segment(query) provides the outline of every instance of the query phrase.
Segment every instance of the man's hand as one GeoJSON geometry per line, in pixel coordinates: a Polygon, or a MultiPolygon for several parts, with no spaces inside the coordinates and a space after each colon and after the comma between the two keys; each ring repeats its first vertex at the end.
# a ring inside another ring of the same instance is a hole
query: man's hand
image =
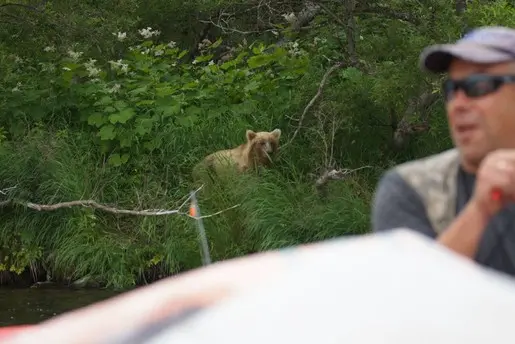
{"type": "Polygon", "coordinates": [[[438,236],[437,240],[445,246],[459,253],[471,258],[475,256],[481,239],[490,219],[499,212],[506,203],[510,201],[515,201],[515,150],[497,150],[487,155],[482,162],[476,174],[476,181],[474,193],[467,205],[449,227],[443,233],[438,236]],[[493,193],[500,193],[501,199],[495,199],[492,198],[493,193]]]}
{"type": "Polygon", "coordinates": [[[498,213],[507,202],[515,201],[515,150],[508,149],[506,150],[498,150],[487,155],[481,164],[477,172],[475,191],[470,202],[474,203],[476,209],[482,213],[487,219],[498,213]],[[502,197],[498,200],[492,199],[492,192],[499,192],[502,197]]]}

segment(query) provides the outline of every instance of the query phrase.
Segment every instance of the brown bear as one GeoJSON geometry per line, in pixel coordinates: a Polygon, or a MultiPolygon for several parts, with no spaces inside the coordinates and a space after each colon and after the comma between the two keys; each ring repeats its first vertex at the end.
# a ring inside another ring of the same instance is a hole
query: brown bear
{"type": "Polygon", "coordinates": [[[279,147],[279,141],[281,134],[281,129],[275,129],[270,132],[255,132],[251,130],[246,130],[246,136],[247,142],[235,148],[217,151],[207,156],[195,166],[193,171],[194,179],[198,180],[200,170],[210,170],[218,175],[224,169],[231,166],[235,167],[238,172],[243,172],[263,166],[267,167],[271,165],[272,159],[279,147]]]}

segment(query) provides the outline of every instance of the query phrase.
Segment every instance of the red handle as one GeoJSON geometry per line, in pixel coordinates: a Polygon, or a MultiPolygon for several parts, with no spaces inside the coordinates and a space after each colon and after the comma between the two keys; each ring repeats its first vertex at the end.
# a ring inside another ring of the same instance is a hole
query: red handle
{"type": "Polygon", "coordinates": [[[491,193],[491,200],[494,201],[501,201],[502,197],[502,191],[501,191],[497,189],[493,189],[491,193]]]}

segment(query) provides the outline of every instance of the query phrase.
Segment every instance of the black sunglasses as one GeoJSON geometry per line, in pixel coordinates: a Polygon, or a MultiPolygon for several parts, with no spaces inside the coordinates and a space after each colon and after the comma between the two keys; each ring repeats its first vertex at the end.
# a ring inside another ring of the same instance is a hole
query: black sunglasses
{"type": "Polygon", "coordinates": [[[464,79],[458,80],[447,79],[443,84],[444,97],[446,101],[450,100],[455,92],[460,89],[470,98],[476,98],[490,94],[498,90],[502,86],[507,83],[515,83],[515,75],[495,75],[475,74],[477,75],[472,75],[464,79]]]}

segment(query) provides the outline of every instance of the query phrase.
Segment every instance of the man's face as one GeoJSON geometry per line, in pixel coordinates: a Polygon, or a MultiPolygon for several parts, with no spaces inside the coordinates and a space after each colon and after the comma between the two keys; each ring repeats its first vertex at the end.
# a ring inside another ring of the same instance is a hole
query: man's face
{"type": "MultiPolygon", "coordinates": [[[[483,159],[489,152],[501,148],[515,148],[515,84],[508,82],[495,91],[479,97],[468,97],[461,88],[455,92],[446,103],[446,108],[451,135],[455,145],[460,150],[465,167],[476,169],[483,159]]],[[[449,68],[449,77],[453,80],[461,80],[473,74],[504,75],[515,75],[515,63],[507,63],[491,65],[480,65],[455,59],[449,68]]]]}

